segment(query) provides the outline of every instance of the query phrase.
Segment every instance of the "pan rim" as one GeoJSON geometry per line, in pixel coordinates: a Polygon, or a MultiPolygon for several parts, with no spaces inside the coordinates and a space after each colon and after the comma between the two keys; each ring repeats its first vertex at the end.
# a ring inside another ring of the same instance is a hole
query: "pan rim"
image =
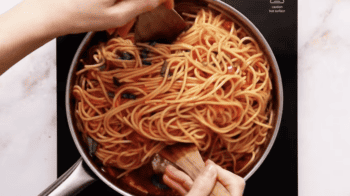
{"type": "Polygon", "coordinates": [[[85,152],[76,134],[76,132],[73,123],[73,118],[71,114],[70,107],[71,93],[72,77],[74,73],[73,73],[81,55],[84,51],[83,49],[87,46],[89,39],[90,41],[95,33],[96,32],[88,32],[85,36],[78,48],[76,53],[70,66],[70,68],[67,79],[66,92],[65,98],[66,112],[67,119],[69,127],[74,143],[85,162],[97,177],[110,187],[119,193],[127,196],[131,196],[132,195],[119,188],[102,175],[95,167],[91,162],[85,152]]]}
{"type": "MultiPolygon", "coordinates": [[[[259,39],[259,41],[265,49],[267,53],[266,55],[270,57],[271,67],[273,67],[274,75],[277,81],[278,101],[277,105],[278,111],[276,122],[274,128],[274,132],[263,154],[248,173],[243,177],[246,182],[256,171],[265,160],[272,148],[277,137],[279,130],[282,117],[283,109],[283,92],[282,81],[280,72],[278,64],[274,54],[270,46],[264,37],[251,21],[240,12],[231,6],[219,0],[203,0],[210,6],[211,5],[215,7],[216,6],[220,9],[227,11],[231,15],[238,18],[240,20],[246,25],[249,30],[254,30],[253,35],[259,39]]],[[[88,32],[82,41],[77,50],[71,63],[68,75],[67,80],[65,100],[66,110],[67,119],[70,131],[76,147],[86,163],[96,176],[100,179],[111,188],[121,194],[129,196],[131,194],[118,187],[109,180],[99,171],[96,168],[89,159],[88,155],[85,152],[82,145],[81,145],[77,134],[73,124],[73,118],[70,104],[72,97],[71,89],[72,85],[72,77],[81,56],[84,51],[96,32],[88,32]]]]}

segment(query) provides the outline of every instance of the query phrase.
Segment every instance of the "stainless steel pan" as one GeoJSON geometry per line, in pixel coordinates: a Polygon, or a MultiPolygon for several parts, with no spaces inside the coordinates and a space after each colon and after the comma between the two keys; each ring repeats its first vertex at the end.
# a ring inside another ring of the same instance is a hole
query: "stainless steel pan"
{"type": "MultiPolygon", "coordinates": [[[[123,195],[131,195],[131,194],[122,189],[116,184],[112,183],[109,175],[104,172],[89,155],[89,148],[83,140],[81,135],[78,130],[77,123],[74,114],[75,103],[74,98],[71,92],[76,80],[76,76],[75,72],[79,69],[79,59],[86,57],[87,53],[87,49],[95,44],[99,41],[100,37],[99,33],[91,32],[86,35],[76,53],[70,68],[66,89],[66,108],[67,118],[72,136],[77,148],[81,155],[81,157],[72,167],[44,191],[39,195],[74,195],[76,194],[85,187],[97,180],[101,180],[111,188],[123,195]]],[[[273,121],[273,129],[261,151],[257,156],[257,161],[254,162],[251,167],[247,169],[243,176],[245,180],[252,176],[266,158],[276,138],[278,132],[282,114],[283,104],[283,94],[281,77],[278,65],[274,55],[268,43],[256,27],[243,15],[240,12],[224,2],[217,0],[203,0],[199,1],[183,0],[175,0],[175,5],[182,10],[191,9],[194,1],[197,6],[206,6],[225,15],[242,26],[259,42],[260,46],[266,53],[271,67],[270,71],[272,76],[273,90],[273,109],[275,115],[273,121]]]]}

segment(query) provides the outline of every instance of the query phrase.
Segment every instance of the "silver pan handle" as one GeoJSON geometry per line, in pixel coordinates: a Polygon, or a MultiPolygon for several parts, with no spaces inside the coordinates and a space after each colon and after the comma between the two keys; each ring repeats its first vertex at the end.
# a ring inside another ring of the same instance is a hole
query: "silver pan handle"
{"type": "Polygon", "coordinates": [[[80,158],[73,166],[62,175],[39,195],[40,196],[50,196],[75,195],[92,183],[97,180],[97,177],[92,173],[88,167],[84,162],[82,158],[80,158]]]}

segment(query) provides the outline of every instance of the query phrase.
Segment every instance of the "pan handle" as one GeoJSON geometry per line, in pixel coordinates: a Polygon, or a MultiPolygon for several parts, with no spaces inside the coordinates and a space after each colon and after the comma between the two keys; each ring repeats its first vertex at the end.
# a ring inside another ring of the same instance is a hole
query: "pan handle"
{"type": "Polygon", "coordinates": [[[97,177],[93,174],[85,163],[81,157],[73,166],[62,175],[39,195],[40,196],[54,196],[71,195],[75,195],[92,183],[97,180],[97,177]]]}

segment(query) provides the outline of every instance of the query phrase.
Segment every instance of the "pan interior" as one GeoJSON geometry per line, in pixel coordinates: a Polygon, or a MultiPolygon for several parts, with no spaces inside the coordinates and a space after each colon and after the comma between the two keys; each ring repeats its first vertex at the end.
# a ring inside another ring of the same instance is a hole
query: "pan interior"
{"type": "MultiPolygon", "coordinates": [[[[192,7],[201,7],[208,8],[215,11],[217,13],[222,13],[229,19],[239,24],[257,40],[260,46],[265,53],[271,66],[270,74],[273,86],[272,97],[274,115],[273,120],[273,127],[255,160],[241,175],[246,180],[258,169],[268,154],[273,144],[278,132],[281,119],[283,105],[282,104],[283,100],[282,81],[277,63],[271,49],[266,41],[259,31],[252,23],[239,12],[226,4],[221,2],[208,0],[204,1],[195,1],[197,2],[186,0],[176,0],[176,9],[180,14],[185,11],[194,9],[192,7]]],[[[70,69],[66,91],[66,107],[69,126],[75,143],[80,153],[93,172],[103,181],[113,189],[124,195],[129,195],[129,193],[125,192],[125,187],[121,187],[116,183],[114,178],[106,172],[99,160],[93,156],[89,156],[89,148],[81,132],[82,126],[75,114],[75,100],[71,92],[78,79],[75,73],[83,67],[82,63],[80,63],[80,59],[87,58],[89,48],[101,42],[105,42],[110,38],[106,32],[91,32],[86,35],[75,56],[70,69]]]]}

